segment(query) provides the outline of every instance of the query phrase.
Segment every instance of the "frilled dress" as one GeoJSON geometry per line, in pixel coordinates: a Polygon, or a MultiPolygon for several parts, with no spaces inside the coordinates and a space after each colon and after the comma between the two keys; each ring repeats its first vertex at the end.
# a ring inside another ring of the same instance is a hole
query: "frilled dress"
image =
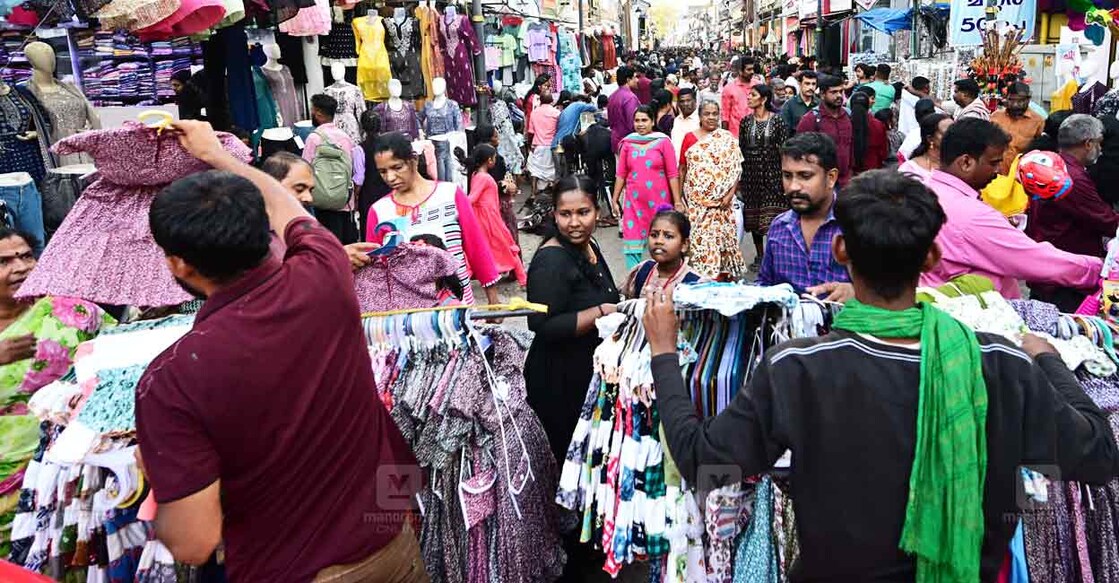
{"type": "Polygon", "coordinates": [[[503,273],[511,272],[522,286],[526,284],[526,273],[520,258],[520,249],[514,241],[501,215],[500,204],[498,193],[499,185],[489,173],[481,171],[472,175],[468,197],[482,231],[488,242],[497,270],[503,273]]]}
{"type": "MultiPolygon", "coordinates": [[[[122,127],[85,132],[68,137],[53,146],[53,150],[60,155],[85,152],[93,158],[98,169],[98,179],[84,191],[43,252],[38,264],[17,293],[18,298],[28,298],[49,295],[75,297],[103,304],[151,307],[176,305],[193,299],[175,281],[166,265],[165,255],[155,242],[149,227],[149,210],[154,197],[174,180],[212,168],[184,150],[175,136],[129,120],[122,127]]],[[[224,149],[247,163],[251,158],[249,149],[231,134],[217,132],[224,149]]]]}

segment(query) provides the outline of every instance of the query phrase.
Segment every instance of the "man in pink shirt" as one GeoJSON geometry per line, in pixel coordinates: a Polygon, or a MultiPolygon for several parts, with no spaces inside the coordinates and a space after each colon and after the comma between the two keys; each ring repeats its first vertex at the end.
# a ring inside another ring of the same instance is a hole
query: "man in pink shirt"
{"type": "MultiPolygon", "coordinates": [[[[324,137],[340,149],[351,154],[353,182],[360,188],[365,176],[365,163],[364,150],[358,145],[354,144],[350,137],[333,123],[338,106],[337,100],[325,94],[318,94],[311,97],[312,119],[315,129],[306,140],[302,157],[313,165],[317,149],[323,142],[324,137]]],[[[319,223],[336,236],[344,246],[360,241],[360,236],[354,199],[352,195],[344,210],[336,210],[315,209],[314,214],[319,223]]]]}
{"type": "Polygon", "coordinates": [[[737,77],[726,85],[722,91],[722,120],[725,128],[731,132],[734,136],[738,138],[741,120],[752,111],[748,104],[750,92],[753,86],[752,78],[754,74],[754,63],[752,58],[744,56],[738,59],[733,65],[735,69],[737,77]]]}
{"type": "Polygon", "coordinates": [[[935,241],[942,255],[941,260],[933,269],[923,274],[919,283],[923,286],[939,286],[960,275],[975,274],[989,278],[1004,297],[1012,299],[1021,297],[1018,280],[1075,288],[1092,289],[1098,285],[1102,264],[1101,258],[1063,252],[1048,243],[1036,242],[1014,226],[1000,213],[980,200],[978,192],[994,179],[1010,139],[1008,135],[991,122],[976,118],[967,118],[955,122],[944,135],[941,145],[941,165],[925,183],[936,195],[948,219],[935,241]]]}

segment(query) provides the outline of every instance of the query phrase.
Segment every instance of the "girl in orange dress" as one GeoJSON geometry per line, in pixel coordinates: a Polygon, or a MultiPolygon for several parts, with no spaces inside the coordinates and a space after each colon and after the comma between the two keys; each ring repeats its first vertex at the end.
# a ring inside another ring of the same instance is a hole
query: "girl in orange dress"
{"type": "Polygon", "coordinates": [[[501,216],[497,182],[488,172],[496,164],[497,151],[492,145],[484,143],[476,146],[466,164],[469,180],[468,198],[491,250],[498,271],[504,273],[512,272],[522,287],[527,283],[526,273],[519,257],[520,249],[513,240],[501,216]]]}

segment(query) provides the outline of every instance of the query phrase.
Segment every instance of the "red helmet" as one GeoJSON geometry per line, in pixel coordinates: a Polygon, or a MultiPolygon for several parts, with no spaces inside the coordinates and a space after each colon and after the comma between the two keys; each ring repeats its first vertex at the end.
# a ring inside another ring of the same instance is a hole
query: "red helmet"
{"type": "Polygon", "coordinates": [[[1063,196],[1071,189],[1072,181],[1064,161],[1056,152],[1036,150],[1024,154],[1019,162],[1017,177],[1027,193],[1035,200],[1056,200],[1063,196]]]}

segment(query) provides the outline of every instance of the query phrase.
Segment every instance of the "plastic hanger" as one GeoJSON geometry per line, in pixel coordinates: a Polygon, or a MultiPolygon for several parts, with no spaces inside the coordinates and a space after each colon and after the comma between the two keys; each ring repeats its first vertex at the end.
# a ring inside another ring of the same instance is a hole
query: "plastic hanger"
{"type": "Polygon", "coordinates": [[[152,109],[143,111],[137,115],[137,119],[148,127],[156,130],[157,134],[161,134],[165,129],[169,129],[174,121],[173,116],[168,112],[161,110],[152,109]],[[149,123],[145,120],[151,118],[155,118],[154,123],[149,123]]]}

